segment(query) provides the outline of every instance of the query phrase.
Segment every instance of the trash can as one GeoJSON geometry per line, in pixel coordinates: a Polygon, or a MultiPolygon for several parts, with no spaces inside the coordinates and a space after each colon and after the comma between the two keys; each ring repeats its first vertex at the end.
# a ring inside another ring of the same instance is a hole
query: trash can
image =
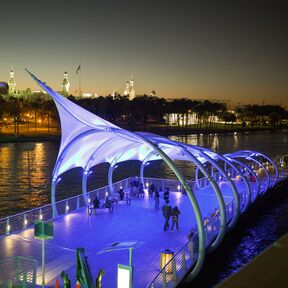
{"type": "MultiPolygon", "coordinates": [[[[162,270],[167,263],[174,257],[174,252],[169,249],[164,249],[166,250],[161,251],[160,256],[160,270],[162,270]]],[[[173,272],[173,268],[172,261],[165,270],[166,270],[166,273],[171,273],[173,272]]]]}

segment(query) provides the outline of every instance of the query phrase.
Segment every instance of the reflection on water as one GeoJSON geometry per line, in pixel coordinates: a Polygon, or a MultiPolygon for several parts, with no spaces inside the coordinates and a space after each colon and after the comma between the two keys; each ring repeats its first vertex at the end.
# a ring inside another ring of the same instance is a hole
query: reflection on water
{"type": "MultiPolygon", "coordinates": [[[[50,180],[56,158],[58,153],[59,142],[46,142],[0,143],[0,218],[9,215],[28,209],[50,203],[50,180]]],[[[199,134],[180,136],[171,136],[170,139],[184,142],[193,145],[203,146],[214,150],[221,153],[230,152],[241,149],[255,149],[273,156],[280,154],[287,154],[288,141],[288,137],[287,133],[255,132],[251,133],[209,134],[199,134]]],[[[82,170],[78,168],[70,171],[61,176],[62,179],[57,188],[57,199],[61,199],[81,193],[81,182],[82,170]]],[[[107,173],[109,166],[107,163],[93,168],[88,180],[88,189],[90,190],[107,184],[107,173]]],[[[150,177],[160,177],[175,178],[170,168],[162,161],[157,161],[145,168],[145,176],[150,177]]],[[[113,180],[115,181],[131,175],[139,174],[140,164],[136,161],[132,161],[128,163],[121,163],[114,173],[113,180]]],[[[180,161],[176,161],[177,166],[188,179],[192,178],[195,167],[190,163],[180,161]]]]}

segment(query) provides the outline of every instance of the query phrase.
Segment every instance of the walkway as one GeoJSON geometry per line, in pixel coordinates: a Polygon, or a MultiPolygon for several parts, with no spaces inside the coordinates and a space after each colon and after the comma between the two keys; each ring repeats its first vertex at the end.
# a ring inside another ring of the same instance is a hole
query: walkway
{"type": "MultiPolygon", "coordinates": [[[[46,277],[47,287],[55,287],[55,279],[59,278],[61,287],[62,285],[59,275],[62,270],[66,271],[74,284],[75,279],[76,247],[84,247],[94,279],[100,268],[104,269],[106,273],[103,279],[103,287],[116,288],[117,264],[128,264],[128,251],[116,251],[99,255],[97,253],[111,244],[120,241],[138,241],[139,245],[134,250],[133,258],[134,276],[134,287],[141,288],[147,286],[159,272],[160,253],[165,247],[177,252],[187,241],[186,236],[192,227],[196,227],[194,215],[188,197],[179,193],[170,193],[171,206],[179,206],[181,211],[180,220],[180,232],[163,232],[164,221],[161,210],[154,210],[154,199],[149,198],[145,192],[145,198],[132,200],[131,207],[124,204],[117,204],[112,215],[104,210],[89,217],[85,208],[61,217],[54,222],[55,238],[46,242],[46,277]]],[[[41,242],[33,239],[33,229],[29,229],[23,232],[0,239],[0,259],[18,255],[25,256],[31,256],[37,259],[39,266],[37,276],[37,284],[41,284],[41,242]]],[[[216,198],[212,189],[202,189],[195,193],[204,216],[209,217],[218,206],[216,198]]],[[[226,204],[232,200],[232,195],[227,185],[223,184],[221,188],[224,192],[226,204]]],[[[161,201],[160,208],[163,204],[163,196],[161,192],[161,201]]],[[[245,192],[244,184],[242,188],[245,192]]]]}

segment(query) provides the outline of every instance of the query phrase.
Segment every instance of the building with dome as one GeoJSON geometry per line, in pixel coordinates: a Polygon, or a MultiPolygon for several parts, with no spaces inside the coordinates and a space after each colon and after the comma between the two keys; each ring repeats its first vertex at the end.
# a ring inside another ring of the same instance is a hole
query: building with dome
{"type": "Polygon", "coordinates": [[[68,74],[66,70],[64,73],[64,78],[61,85],[62,87],[62,95],[64,96],[68,96],[69,94],[70,83],[68,79],[68,74]]]}
{"type": "Polygon", "coordinates": [[[11,68],[10,73],[10,77],[8,81],[9,90],[8,91],[10,95],[14,95],[16,91],[15,89],[16,85],[16,82],[14,76],[14,72],[13,68],[11,68]]]}

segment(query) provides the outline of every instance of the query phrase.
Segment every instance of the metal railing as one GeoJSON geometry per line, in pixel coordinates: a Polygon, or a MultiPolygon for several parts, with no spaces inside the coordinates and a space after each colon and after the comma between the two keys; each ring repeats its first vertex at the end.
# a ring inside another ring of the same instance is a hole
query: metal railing
{"type": "Polygon", "coordinates": [[[37,261],[32,258],[23,257],[19,256],[14,256],[0,261],[0,287],[22,287],[31,288],[36,286],[36,275],[37,261]]]}
{"type": "MultiPolygon", "coordinates": [[[[0,219],[0,237],[3,236],[10,235],[11,233],[15,233],[25,229],[33,227],[35,220],[41,220],[45,222],[53,220],[52,204],[49,204],[44,206],[36,208],[17,214],[0,219]]],[[[70,212],[76,211],[86,206],[83,193],[82,194],[72,197],[56,202],[56,206],[59,217],[60,216],[67,214],[70,212]]],[[[97,193],[99,198],[104,198],[106,194],[109,190],[109,186],[105,186],[88,192],[88,202],[92,201],[97,193]]],[[[116,191],[120,189],[120,187],[128,187],[129,180],[131,177],[114,183],[113,184],[114,190],[116,191]]]]}
{"type": "MultiPolygon", "coordinates": [[[[169,288],[176,287],[186,274],[193,266],[196,262],[198,258],[199,248],[199,244],[198,233],[197,233],[177,252],[176,252],[172,259],[165,265],[148,286],[150,288],[169,288]]],[[[209,247],[217,236],[220,228],[220,223],[219,212],[215,212],[210,219],[204,220],[205,222],[204,227],[206,235],[206,247],[209,247]]],[[[226,205],[227,217],[227,222],[231,221],[233,214],[233,200],[226,205]]]]}

